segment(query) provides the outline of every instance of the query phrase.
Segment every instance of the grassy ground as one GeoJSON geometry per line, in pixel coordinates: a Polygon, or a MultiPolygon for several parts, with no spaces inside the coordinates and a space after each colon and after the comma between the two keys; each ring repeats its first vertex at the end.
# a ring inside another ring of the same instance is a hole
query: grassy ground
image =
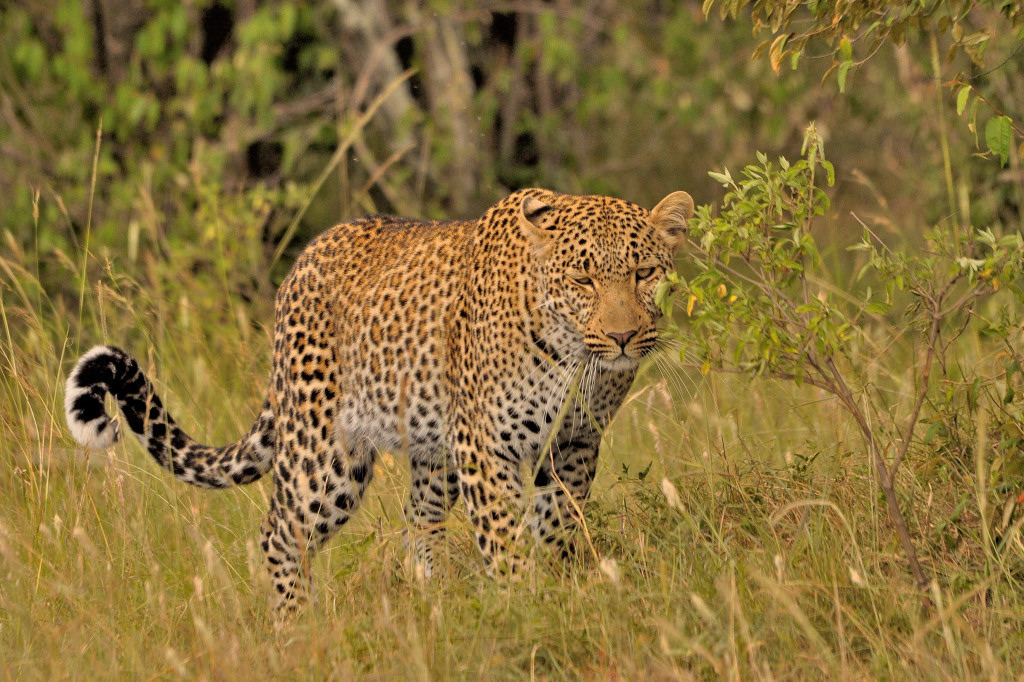
{"type": "MultiPolygon", "coordinates": [[[[423,585],[410,574],[401,539],[401,505],[408,475],[399,458],[383,458],[361,514],[315,561],[316,598],[298,623],[279,635],[271,627],[257,534],[272,481],[223,492],[201,491],[173,481],[130,439],[107,452],[82,453],[67,436],[62,413],[63,380],[76,354],[92,342],[114,342],[132,349],[150,369],[176,418],[202,440],[224,444],[245,432],[261,400],[269,357],[269,335],[250,321],[270,322],[269,296],[247,305],[222,305],[215,276],[180,274],[180,281],[147,286],[96,271],[80,312],[74,286],[63,294],[41,290],[33,258],[18,252],[0,259],[0,573],[0,679],[96,678],[315,679],[1005,679],[1019,677],[1024,641],[1024,594],[1020,583],[1021,541],[1015,535],[998,557],[985,550],[974,466],[916,454],[902,473],[903,505],[933,584],[927,605],[910,579],[857,434],[834,402],[810,388],[662,370],[664,362],[649,366],[607,436],[593,497],[586,509],[585,553],[575,566],[541,568],[519,585],[485,579],[461,508],[453,512],[444,576],[423,585]]],[[[70,282],[78,268],[60,259],[70,282]]],[[[885,362],[909,363],[897,353],[885,362]]]]}

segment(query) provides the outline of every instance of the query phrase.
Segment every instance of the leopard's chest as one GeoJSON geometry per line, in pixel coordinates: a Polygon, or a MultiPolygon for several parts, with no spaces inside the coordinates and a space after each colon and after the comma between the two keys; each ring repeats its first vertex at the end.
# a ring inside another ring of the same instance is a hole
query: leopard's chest
{"type": "Polygon", "coordinates": [[[469,426],[494,434],[498,446],[510,460],[532,461],[545,446],[570,441],[578,434],[604,428],[621,405],[633,381],[634,372],[612,372],[603,368],[594,358],[554,362],[548,357],[533,355],[522,364],[523,371],[503,379],[498,390],[478,421],[469,426]]]}

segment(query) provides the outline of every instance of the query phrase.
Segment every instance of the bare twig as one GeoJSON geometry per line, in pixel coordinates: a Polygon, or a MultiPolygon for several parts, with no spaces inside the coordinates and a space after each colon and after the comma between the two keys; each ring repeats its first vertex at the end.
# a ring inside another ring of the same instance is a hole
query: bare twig
{"type": "Polygon", "coordinates": [[[879,484],[886,499],[888,511],[915,582],[922,588],[928,585],[904,516],[900,508],[894,485],[896,467],[887,467],[873,432],[862,411],[857,404],[841,373],[829,357],[826,363],[837,390],[836,395],[854,418],[860,428],[875,466],[879,484]]]}

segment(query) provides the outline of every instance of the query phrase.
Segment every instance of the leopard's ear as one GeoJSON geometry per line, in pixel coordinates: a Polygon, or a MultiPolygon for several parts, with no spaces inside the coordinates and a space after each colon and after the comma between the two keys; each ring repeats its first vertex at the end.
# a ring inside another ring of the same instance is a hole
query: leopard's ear
{"type": "Polygon", "coordinates": [[[553,235],[557,228],[557,224],[555,218],[556,212],[554,207],[528,194],[522,199],[519,209],[519,225],[531,243],[538,246],[547,242],[553,235]]]}
{"type": "Polygon", "coordinates": [[[683,191],[676,191],[665,197],[651,212],[651,220],[658,235],[669,247],[673,253],[677,252],[684,242],[687,234],[688,223],[694,212],[694,203],[690,195],[683,191]]]}

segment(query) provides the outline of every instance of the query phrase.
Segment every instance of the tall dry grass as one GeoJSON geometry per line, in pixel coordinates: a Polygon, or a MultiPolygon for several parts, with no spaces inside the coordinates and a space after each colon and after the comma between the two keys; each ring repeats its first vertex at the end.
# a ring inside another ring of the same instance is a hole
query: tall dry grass
{"type": "MultiPolygon", "coordinates": [[[[408,476],[400,458],[385,457],[359,517],[316,560],[317,596],[295,627],[276,635],[270,624],[257,532],[272,482],[217,493],[189,488],[164,475],[131,439],[106,452],[82,452],[66,435],[61,407],[63,380],[75,354],[94,341],[125,342],[144,359],[176,417],[204,441],[228,442],[246,430],[259,404],[269,353],[266,303],[256,303],[242,321],[230,302],[217,300],[203,275],[153,284],[105,274],[101,258],[92,255],[83,311],[44,290],[36,276],[35,254],[14,252],[0,257],[3,285],[0,303],[0,500],[0,658],[10,679],[169,677],[240,679],[253,677],[431,679],[681,679],[722,677],[732,679],[1007,679],[1017,677],[1023,636],[1019,534],[995,557],[985,546],[974,470],[915,457],[899,486],[933,581],[928,607],[906,571],[857,434],[834,401],[810,389],[649,366],[608,434],[585,527],[596,552],[567,567],[544,567],[520,585],[485,579],[462,512],[454,512],[443,576],[424,585],[411,574],[401,540],[401,504],[408,476]]],[[[57,258],[72,279],[80,270],[80,257],[57,258]]]]}

